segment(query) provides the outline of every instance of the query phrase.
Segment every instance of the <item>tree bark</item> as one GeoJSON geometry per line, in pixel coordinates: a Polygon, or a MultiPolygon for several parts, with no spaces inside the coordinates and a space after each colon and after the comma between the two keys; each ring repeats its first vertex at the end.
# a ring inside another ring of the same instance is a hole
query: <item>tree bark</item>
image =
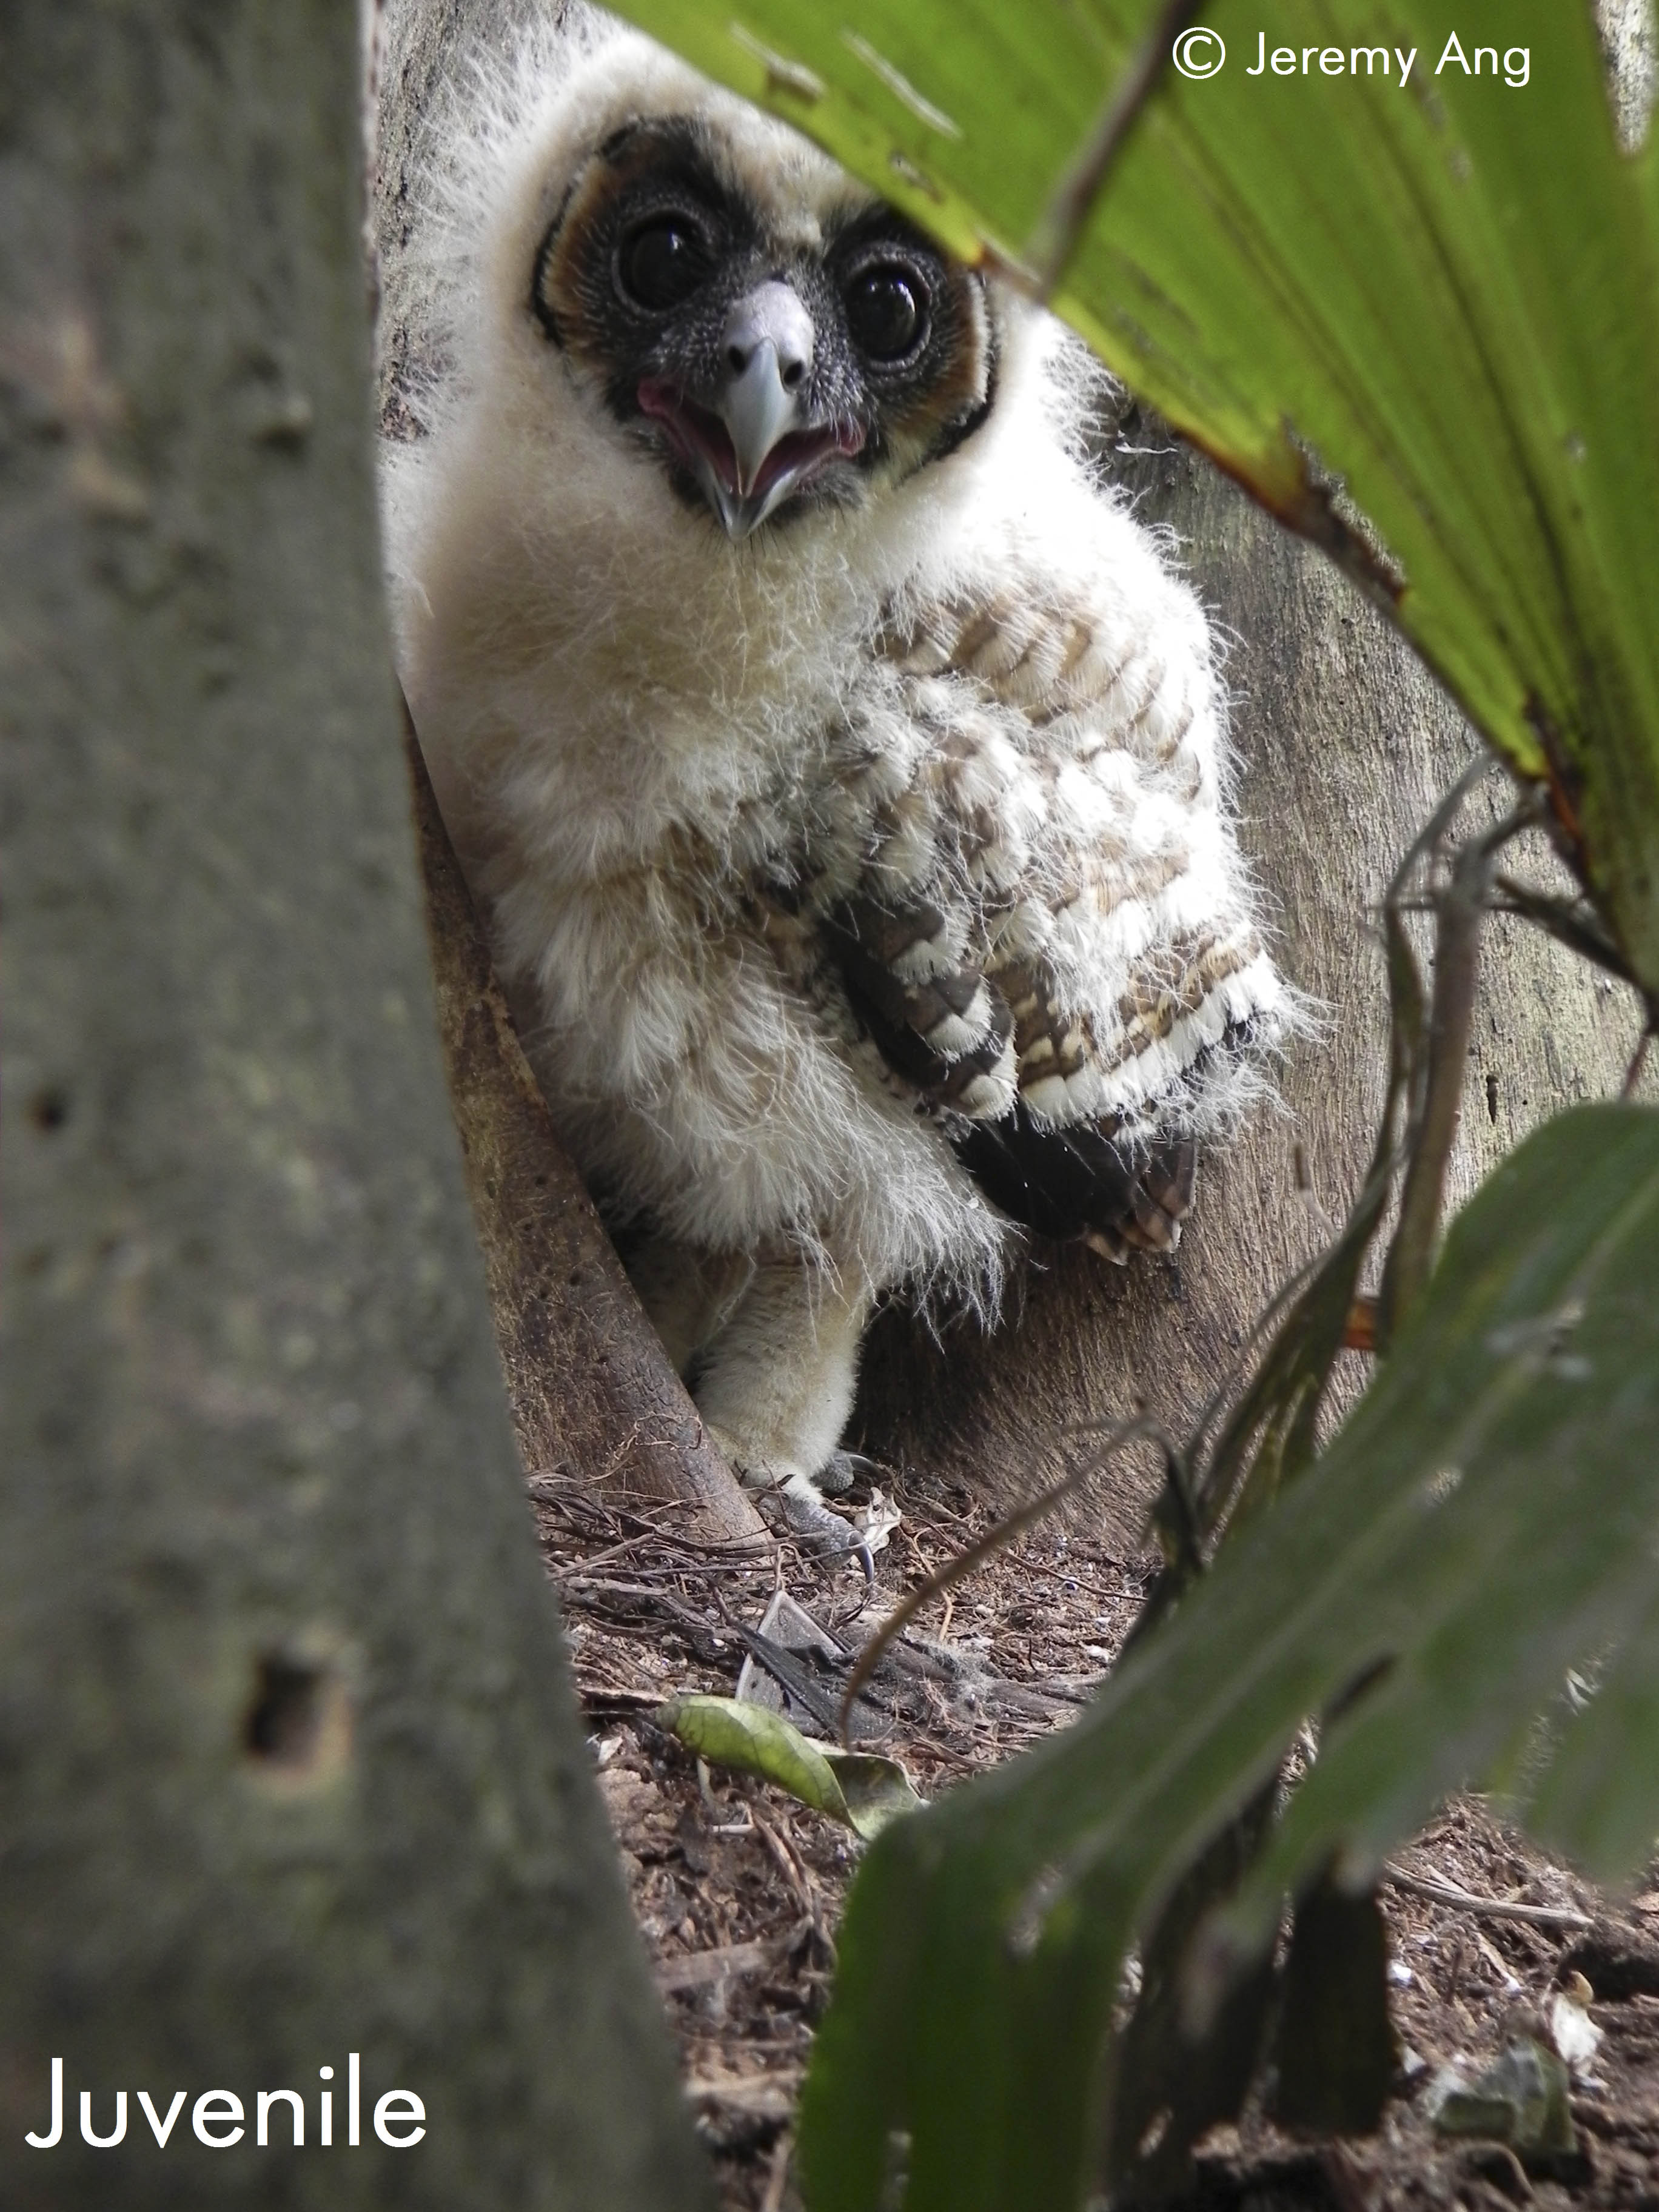
{"type": "Polygon", "coordinates": [[[659,2013],[617,1872],[522,1497],[440,1066],[374,538],[352,13],[321,0],[20,0],[8,12],[0,139],[0,636],[7,742],[5,1521],[0,1547],[0,2171],[8,2206],[166,2207],[679,2208],[708,2201],[659,2013]],[[194,2100],[216,2088],[243,2101],[243,2140],[213,2155],[192,2128],[194,2100]],[[424,2101],[425,2139],[395,2151],[376,2139],[374,2105],[395,2087],[424,2101]],[[279,2103],[271,2148],[255,2143],[256,2093],[283,2087],[305,2098],[307,2147],[296,2157],[279,2103]],[[81,2090],[102,2134],[128,2093],[126,2142],[93,2150],[78,2139],[81,2090]],[[161,2150],[134,2099],[191,2100],[161,2150]],[[45,2150],[50,2064],[64,2058],[64,2138],[45,2150]],[[350,2053],[361,2055],[362,2142],[347,2142],[350,2053]],[[332,2067],[334,2147],[319,2146],[320,2069],[332,2067]]]}
{"type": "Polygon", "coordinates": [[[496,54],[507,51],[526,24],[538,17],[560,15],[565,0],[372,0],[374,32],[367,95],[373,145],[369,235],[378,280],[379,418],[391,435],[408,434],[413,428],[405,398],[409,371],[435,367],[430,340],[428,276],[418,254],[409,254],[422,218],[422,180],[427,132],[453,85],[458,57],[475,50],[496,54]]]}

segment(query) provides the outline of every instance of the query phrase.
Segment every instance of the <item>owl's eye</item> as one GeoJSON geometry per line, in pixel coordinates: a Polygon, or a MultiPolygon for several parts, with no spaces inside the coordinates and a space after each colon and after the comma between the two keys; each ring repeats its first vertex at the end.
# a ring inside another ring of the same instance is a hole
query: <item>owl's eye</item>
{"type": "Polygon", "coordinates": [[[655,216],[637,228],[622,244],[617,265],[619,286],[626,301],[655,313],[682,304],[699,288],[709,273],[714,262],[707,240],[689,220],[672,215],[655,216]]]}
{"type": "Polygon", "coordinates": [[[900,264],[883,263],[864,268],[852,279],[844,294],[849,332],[862,353],[877,362],[894,362],[913,352],[924,331],[927,307],[927,289],[915,272],[900,264]]]}

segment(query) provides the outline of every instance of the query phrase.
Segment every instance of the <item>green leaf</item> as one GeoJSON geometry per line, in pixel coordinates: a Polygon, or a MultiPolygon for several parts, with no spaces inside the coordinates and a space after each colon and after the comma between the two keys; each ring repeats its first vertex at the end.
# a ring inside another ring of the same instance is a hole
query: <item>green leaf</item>
{"type": "Polygon", "coordinates": [[[899,1814],[915,1809],[921,1803],[901,1765],[880,1755],[814,1743],[779,1713],[745,1700],[701,1694],[683,1696],[659,1708],[654,1718],[698,1756],[712,1763],[743,1771],[785,1790],[802,1803],[849,1826],[868,1841],[899,1814]]]}
{"type": "MultiPolygon", "coordinates": [[[[1054,302],[1123,377],[1278,514],[1377,582],[1376,566],[1309,474],[1308,449],[1340,471],[1388,546],[1391,611],[1495,746],[1528,775],[1552,772],[1564,823],[1583,826],[1584,864],[1615,936],[1649,988],[1659,988],[1659,151],[1619,153],[1589,7],[1571,0],[1468,0],[1456,18],[1464,52],[1528,53],[1526,85],[1443,61],[1449,23],[1431,0],[1282,0],[1269,34],[1299,57],[1295,76],[1251,75],[1261,20],[1239,0],[1215,0],[1204,18],[1227,42],[1226,66],[1203,83],[1167,72],[1142,115],[1063,272],[1054,302]],[[1350,74],[1346,60],[1367,47],[1390,52],[1389,74],[1350,74]],[[1323,52],[1345,58],[1340,76],[1322,73],[1323,52]],[[1403,88],[1397,56],[1417,50],[1403,88]]],[[[708,72],[795,123],[965,258],[1016,264],[1155,12],[1151,1],[845,0],[629,0],[624,11],[708,72]]]]}
{"type": "Polygon", "coordinates": [[[1652,1846],[1659,1820],[1649,1795],[1631,1786],[1630,1765],[1633,1761],[1659,1767],[1659,1590],[1654,1591],[1640,1620],[1607,1663],[1596,1669],[1594,1693],[1575,1717],[1559,1722],[1556,1751],[1530,1807],[1529,1823],[1547,1845],[1590,1864],[1615,1870],[1635,1864],[1652,1846]]]}
{"type": "Polygon", "coordinates": [[[1265,1784],[1305,1717],[1343,1705],[1236,1908],[1198,1940],[1184,1972],[1188,2014],[1200,2023],[1279,1922],[1281,1899],[1324,1872],[1357,1889],[1449,1790],[1514,1779],[1540,1755],[1534,1723],[1575,1665],[1601,1658],[1608,1726],[1636,1728],[1620,1763],[1596,1749],[1599,1699],[1561,1735],[1559,1756],[1597,1780],[1582,1804],[1541,1783],[1552,1832],[1603,1876],[1626,1873],[1659,1828],[1659,1703],[1617,1656],[1626,1637],[1650,1660],[1659,1570],[1659,1113],[1629,1105],[1578,1109],[1538,1132],[1496,1172],[1451,1230],[1442,1260],[1380,1378],[1321,1460],[1223,1550],[1165,1626],[1130,1656],[1077,1727],[890,1830],[866,1861],[842,1932],[842,1975],[810,2075],[800,2140],[814,2212],[866,2212],[893,2130],[909,2135],[907,2212],[1060,2212],[1096,2187],[1113,2102],[1111,2009],[1124,1955],[1206,1841],[1265,1784]]]}
{"type": "Polygon", "coordinates": [[[848,1822],[864,1839],[872,1840],[898,1815],[919,1809],[922,1802],[899,1762],[869,1752],[846,1750],[828,1745],[819,1747],[830,1765],[845,1798],[848,1822]]]}
{"type": "Polygon", "coordinates": [[[1529,2039],[1510,2044],[1469,2087],[1447,2085],[1434,2104],[1433,2123],[1437,2132],[1449,2136],[1486,2138],[1505,2142],[1517,2152],[1528,2171],[1547,2173],[1574,2156],[1577,2145],[1569,2100],[1568,2072],[1557,2053],[1547,2045],[1529,2039]]]}

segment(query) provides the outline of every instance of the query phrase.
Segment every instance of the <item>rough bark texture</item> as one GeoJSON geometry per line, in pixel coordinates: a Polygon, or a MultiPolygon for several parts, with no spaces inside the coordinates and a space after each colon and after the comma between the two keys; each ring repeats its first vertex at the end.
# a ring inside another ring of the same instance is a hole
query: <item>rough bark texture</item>
{"type": "MultiPolygon", "coordinates": [[[[1393,869],[1437,798],[1478,750],[1474,733],[1401,639],[1318,552],[1291,538],[1204,461],[1130,416],[1114,466],[1144,518],[1176,532],[1191,578],[1232,643],[1226,667],[1242,775],[1243,838],[1276,914],[1278,949],[1287,974],[1323,1009],[1318,1033],[1293,1044],[1280,1074],[1283,1112],[1261,1114],[1242,1144],[1202,1160],[1196,1210],[1175,1259],[1112,1268],[1079,1248],[1034,1251],[1018,1320],[988,1339],[965,1328],[938,1344],[902,1312],[883,1316],[867,1352],[859,1417],[861,1447],[875,1455],[1009,1494],[1026,1492],[1080,1448],[1060,1433],[1079,1419],[1117,1420],[1142,1402],[1178,1432],[1205,1401],[1277,1287],[1320,1246],[1355,1194],[1373,1142],[1387,1068],[1387,1001],[1376,915],[1393,869]],[[1312,1188],[1298,1190],[1298,1147],[1312,1188]]],[[[1530,928],[1503,918],[1489,922],[1463,1115],[1449,1180],[1455,1204],[1536,1123],[1575,1100],[1617,1091],[1639,1030],[1637,1003],[1530,928]]]]}
{"type": "Polygon", "coordinates": [[[654,1997],[617,1876],[523,1500],[440,1068],[373,538],[351,12],[322,0],[20,0],[7,10],[0,122],[0,642],[7,746],[5,1521],[0,1547],[0,2195],[9,2207],[327,2206],[680,2208],[705,2199],[654,1997]],[[161,2151],[133,2098],[229,2089],[247,2108],[242,2142],[210,2153],[184,2112],[161,2151]],[[307,2098],[305,2152],[255,2146],[254,2093],[285,2087],[307,2098]],[[425,2100],[425,2141],[394,2152],[375,2140],[374,2103],[395,2086],[425,2100]],[[125,2143],[96,2151],[79,2142],[80,2091],[103,2133],[128,2092],[125,2143]],[[50,2059],[64,2056],[65,2140],[43,2151],[50,2059]],[[347,2053],[362,2054],[362,2144],[346,2143],[347,2053]],[[335,2148],[318,2146],[319,2066],[334,2069],[335,2148]]]}
{"type": "Polygon", "coordinates": [[[766,1541],[765,1522],[707,1436],[697,1412],[646,1319],[593,1205],[560,1140],[519,1042],[411,729],[408,745],[444,1056],[520,1455],[528,1472],[578,1474],[598,1497],[624,1510],[673,1504],[678,1533],[704,1542],[766,1541]]]}
{"type": "Polygon", "coordinates": [[[396,435],[410,428],[403,400],[408,372],[431,364],[426,330],[426,276],[418,261],[404,258],[416,225],[425,137],[453,81],[460,58],[476,48],[498,53],[508,48],[520,27],[538,16],[560,13],[563,0],[373,0],[374,30],[367,94],[372,139],[370,245],[379,277],[379,395],[381,422],[396,435]]]}

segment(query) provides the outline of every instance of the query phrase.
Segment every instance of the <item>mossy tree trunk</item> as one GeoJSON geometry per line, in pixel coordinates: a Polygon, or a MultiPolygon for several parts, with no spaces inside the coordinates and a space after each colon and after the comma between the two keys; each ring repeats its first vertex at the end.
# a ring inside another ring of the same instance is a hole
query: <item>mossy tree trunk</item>
{"type": "Polygon", "coordinates": [[[665,2212],[707,2201],[662,2023],[607,1834],[522,1494],[441,1068],[374,541],[354,12],[329,0],[14,0],[0,74],[0,666],[6,764],[5,1480],[0,1574],[0,2195],[9,2207],[530,2207],[665,2212]],[[302,2093],[305,2152],[256,2145],[255,2093],[302,2093]],[[394,2087],[423,2100],[425,2139],[394,2150],[375,2138],[374,2104],[394,2087]],[[195,2098],[216,2088],[242,2100],[243,2141],[210,2152],[192,2130],[195,2098]],[[56,2056],[65,2061],[64,2139],[34,2149],[56,2056]],[[96,2150],[80,2142],[80,2090],[101,2134],[128,2094],[125,2142],[96,2150]],[[176,2089],[190,2095],[162,2151],[134,2100],[142,2087],[164,2117],[176,2089]],[[362,2143],[347,2143],[348,2054],[361,2055],[362,2143]],[[319,2147],[319,2068],[333,2068],[334,2147],[319,2147]]]}

